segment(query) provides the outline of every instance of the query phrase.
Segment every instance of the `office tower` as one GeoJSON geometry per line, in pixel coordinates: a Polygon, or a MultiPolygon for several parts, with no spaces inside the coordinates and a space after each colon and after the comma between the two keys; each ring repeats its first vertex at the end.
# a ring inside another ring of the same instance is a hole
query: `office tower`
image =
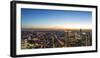
{"type": "Polygon", "coordinates": [[[65,47],[68,47],[69,45],[69,40],[68,35],[68,31],[65,31],[65,37],[64,35],[65,43],[65,47]]]}

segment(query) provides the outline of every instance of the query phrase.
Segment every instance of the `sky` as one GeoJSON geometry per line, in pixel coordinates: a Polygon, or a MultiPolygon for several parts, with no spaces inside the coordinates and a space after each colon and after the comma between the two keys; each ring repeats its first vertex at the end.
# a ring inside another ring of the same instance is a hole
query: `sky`
{"type": "Polygon", "coordinates": [[[22,28],[44,28],[59,29],[65,29],[70,28],[68,29],[72,28],[76,29],[75,28],[77,29],[78,28],[90,29],[92,26],[92,12],[90,11],[82,11],[68,10],[57,10],[43,9],[35,9],[21,8],[21,20],[22,28]]]}

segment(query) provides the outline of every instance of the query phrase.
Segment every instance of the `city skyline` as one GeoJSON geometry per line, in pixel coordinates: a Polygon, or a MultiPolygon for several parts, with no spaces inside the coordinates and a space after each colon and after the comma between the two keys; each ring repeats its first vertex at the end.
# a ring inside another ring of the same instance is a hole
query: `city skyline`
{"type": "Polygon", "coordinates": [[[52,29],[81,29],[79,28],[84,29],[91,29],[92,27],[92,12],[88,11],[79,11],[65,10],[55,10],[41,9],[32,9],[22,8],[21,11],[21,18],[22,28],[37,28],[52,29]]]}

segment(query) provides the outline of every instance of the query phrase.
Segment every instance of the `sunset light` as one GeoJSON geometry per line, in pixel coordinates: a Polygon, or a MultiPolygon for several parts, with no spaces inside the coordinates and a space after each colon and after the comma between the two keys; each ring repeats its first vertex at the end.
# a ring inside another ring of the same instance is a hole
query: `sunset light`
{"type": "Polygon", "coordinates": [[[28,9],[22,8],[21,11],[21,25],[22,23],[21,29],[22,27],[21,33],[22,35],[21,39],[22,37],[22,42],[21,49],[26,49],[43,48],[49,48],[66,47],[71,47],[86,46],[90,46],[92,45],[91,40],[92,42],[92,15],[91,11],[83,11],[61,10],[39,9],[28,9]],[[29,45],[26,44],[28,43],[29,45]]]}
{"type": "Polygon", "coordinates": [[[77,11],[63,10],[53,10],[39,9],[24,9],[23,7],[22,12],[22,28],[28,28],[35,29],[33,28],[37,29],[39,28],[40,29],[91,29],[92,27],[92,19],[91,21],[92,17],[91,18],[92,14],[90,11],[77,11]]]}

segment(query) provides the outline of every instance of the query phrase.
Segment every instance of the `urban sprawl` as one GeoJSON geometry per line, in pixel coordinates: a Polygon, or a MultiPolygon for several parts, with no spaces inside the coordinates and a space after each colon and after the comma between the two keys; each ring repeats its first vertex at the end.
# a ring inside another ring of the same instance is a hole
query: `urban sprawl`
{"type": "Polygon", "coordinates": [[[80,30],[36,30],[32,29],[34,30],[22,30],[21,33],[21,49],[31,49],[46,48],[56,48],[71,47],[76,47],[87,46],[91,46],[92,44],[92,30],[78,29],[80,30]]]}

